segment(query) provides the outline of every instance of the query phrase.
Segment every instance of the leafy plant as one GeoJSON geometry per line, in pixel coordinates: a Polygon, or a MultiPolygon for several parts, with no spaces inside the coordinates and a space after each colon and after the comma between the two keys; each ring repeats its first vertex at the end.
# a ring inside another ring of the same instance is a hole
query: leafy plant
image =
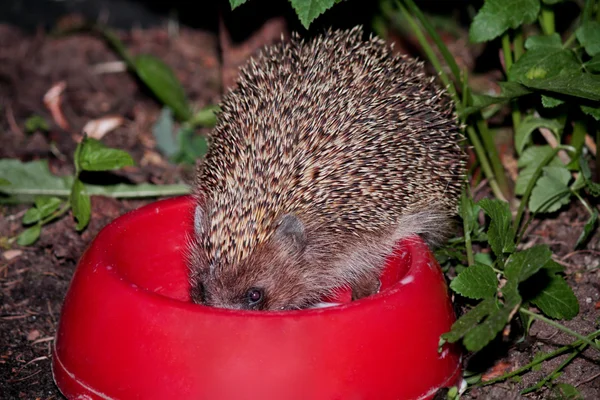
{"type": "Polygon", "coordinates": [[[562,266],[553,261],[549,247],[542,244],[524,250],[519,245],[529,222],[534,216],[556,212],[576,198],[590,214],[575,247],[583,245],[593,232],[598,219],[598,210],[588,202],[600,194],[599,185],[592,181],[584,144],[588,131],[599,143],[598,126],[600,103],[599,47],[600,26],[597,22],[598,8],[594,1],[586,1],[580,17],[564,40],[554,27],[554,9],[561,0],[521,0],[513,2],[509,8],[504,0],[486,0],[473,19],[469,31],[471,41],[500,47],[505,80],[497,83],[502,91],[496,96],[472,93],[466,71],[462,71],[432,24],[412,0],[382,1],[382,14],[398,28],[408,26],[453,99],[467,137],[477,157],[477,162],[497,199],[485,199],[475,203],[466,193],[460,202],[464,236],[454,239],[436,253],[438,258],[448,271],[451,265],[457,274],[450,284],[451,289],[468,300],[471,309],[458,319],[450,332],[443,335],[443,340],[462,343],[471,352],[481,351],[502,333],[508,334],[513,318],[521,319],[526,332],[534,319],[549,324],[579,339],[548,357],[543,357],[515,372],[482,384],[487,384],[514,377],[559,354],[571,352],[569,358],[550,375],[522,393],[526,393],[546,387],[576,396],[570,388],[553,383],[562,368],[588,346],[600,349],[598,342],[593,340],[599,333],[584,336],[567,328],[555,320],[572,319],[579,312],[577,299],[564,278],[562,266]],[[503,200],[513,198],[493,138],[489,119],[503,109],[509,110],[519,171],[514,190],[518,207],[513,218],[509,204],[503,200]],[[480,226],[477,217],[482,211],[489,222],[480,226]],[[475,242],[479,251],[473,251],[475,242]]]}
{"type": "Polygon", "coordinates": [[[98,25],[89,25],[85,24],[62,34],[81,30],[90,31],[101,36],[123,60],[128,68],[154,95],[164,107],[160,117],[153,127],[153,133],[157,141],[157,147],[162,152],[173,162],[178,163],[194,164],[196,160],[205,155],[208,145],[205,137],[196,135],[196,129],[200,127],[213,127],[216,122],[216,114],[220,108],[213,105],[194,111],[191,106],[182,85],[171,68],[160,59],[150,54],[141,54],[133,56],[114,32],[106,27],[98,25]],[[176,120],[181,124],[174,138],[175,124],[176,120]]]}
{"type": "Polygon", "coordinates": [[[43,226],[59,218],[71,210],[77,222],[76,228],[81,231],[88,225],[91,213],[90,195],[101,195],[119,198],[142,198],[185,194],[190,191],[187,185],[153,185],[149,184],[131,185],[122,184],[112,185],[93,185],[85,183],[81,180],[81,172],[86,171],[92,172],[115,170],[134,163],[130,155],[124,151],[106,147],[100,141],[85,137],[77,147],[74,159],[76,176],[54,176],[49,170],[47,161],[35,161],[27,163],[9,159],[0,160],[0,174],[3,178],[0,187],[0,202],[11,203],[34,203],[33,207],[24,214],[22,222],[27,228],[18,236],[17,241],[19,245],[29,245],[35,242],[39,237],[43,226]]]}
{"type": "Polygon", "coordinates": [[[149,54],[141,54],[133,57],[113,32],[104,27],[94,26],[93,30],[100,33],[122,58],[126,63],[128,67],[155,95],[160,102],[165,106],[159,119],[153,127],[153,133],[157,141],[157,148],[174,162],[192,164],[206,153],[207,147],[206,137],[196,135],[195,130],[199,127],[211,127],[215,125],[218,106],[208,106],[193,113],[184,90],[171,68],[161,60],[149,54]],[[174,119],[178,120],[182,123],[174,139],[174,119]]]}
{"type": "MultiPolygon", "coordinates": [[[[339,3],[344,0],[289,0],[303,26],[308,29],[310,25],[316,18],[329,9],[335,4],[339,3]]],[[[236,9],[249,0],[229,0],[232,9],[236,9]]]]}
{"type": "Polygon", "coordinates": [[[25,121],[25,131],[28,133],[32,133],[36,131],[48,131],[50,127],[47,121],[42,117],[38,115],[33,115],[25,121]]]}

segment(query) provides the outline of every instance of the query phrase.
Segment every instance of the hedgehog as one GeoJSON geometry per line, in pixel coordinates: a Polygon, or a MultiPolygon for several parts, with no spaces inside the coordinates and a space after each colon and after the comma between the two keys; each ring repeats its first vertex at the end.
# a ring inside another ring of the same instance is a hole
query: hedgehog
{"type": "Polygon", "coordinates": [[[368,296],[379,291],[379,276],[386,260],[400,239],[419,235],[433,246],[449,236],[463,182],[466,159],[462,143],[461,127],[445,90],[426,74],[423,63],[406,55],[397,55],[384,40],[371,36],[365,40],[361,26],[348,30],[329,30],[306,42],[297,35],[264,49],[241,69],[237,84],[224,95],[206,157],[199,163],[193,188],[195,202],[194,229],[188,253],[190,295],[193,302],[210,306],[242,310],[293,310],[314,307],[343,287],[351,287],[353,300],[368,296]]]}

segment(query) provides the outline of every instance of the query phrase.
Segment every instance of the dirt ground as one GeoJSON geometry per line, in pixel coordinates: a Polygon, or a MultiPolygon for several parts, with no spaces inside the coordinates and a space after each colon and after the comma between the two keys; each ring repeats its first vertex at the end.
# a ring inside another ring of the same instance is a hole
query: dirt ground
{"type": "MultiPolygon", "coordinates": [[[[119,58],[98,38],[84,34],[56,38],[43,33],[26,34],[11,26],[0,24],[0,134],[2,138],[0,158],[49,159],[53,173],[72,173],[72,154],[82,127],[90,120],[110,115],[125,117],[125,124],[103,137],[107,145],[129,150],[138,165],[117,173],[121,180],[131,182],[174,183],[189,180],[191,169],[170,164],[156,150],[151,128],[159,113],[160,106],[131,75],[123,71],[112,72],[107,66],[119,58]],[[65,129],[54,122],[42,99],[51,87],[62,80],[67,84],[63,96],[62,109],[69,126],[65,129]],[[24,122],[34,113],[52,122],[49,132],[25,133],[24,122]]],[[[101,228],[114,218],[148,201],[120,201],[94,196],[92,204],[93,215],[89,227],[81,234],[76,233],[71,216],[43,228],[41,239],[30,248],[7,244],[7,238],[19,234],[25,206],[0,206],[0,399],[56,399],[62,397],[51,379],[50,350],[62,302],[79,257],[101,228]]],[[[142,52],[158,56],[175,70],[195,108],[218,102],[224,83],[229,84],[238,66],[257,47],[278,37],[285,29],[281,21],[273,20],[246,42],[233,46],[215,34],[181,27],[177,36],[170,36],[167,29],[155,28],[142,30],[120,31],[120,37],[134,54],[142,52]]],[[[585,210],[574,202],[567,210],[532,225],[526,244],[549,243],[558,261],[567,267],[568,281],[573,286],[581,307],[580,315],[565,325],[582,334],[588,334],[598,328],[600,302],[600,234],[596,233],[584,251],[573,252],[574,245],[586,219],[585,210]]],[[[552,327],[535,322],[528,340],[514,344],[498,343],[493,353],[480,354],[466,361],[470,367],[489,371],[510,370],[527,364],[538,351],[549,351],[573,340],[552,327]]],[[[598,353],[588,350],[566,367],[559,381],[577,386],[586,399],[600,399],[600,370],[598,353]]],[[[567,356],[562,356],[544,364],[542,369],[525,375],[520,382],[511,381],[472,390],[465,398],[506,400],[520,398],[519,391],[551,372],[567,356]]],[[[552,398],[548,390],[530,396],[530,398],[552,398]]]]}

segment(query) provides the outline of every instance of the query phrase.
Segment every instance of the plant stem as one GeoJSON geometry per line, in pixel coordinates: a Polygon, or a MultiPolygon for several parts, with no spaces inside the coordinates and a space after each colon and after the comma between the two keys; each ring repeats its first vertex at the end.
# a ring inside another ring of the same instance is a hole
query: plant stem
{"type": "Polygon", "coordinates": [[[528,393],[534,392],[540,389],[548,382],[556,378],[557,374],[576,357],[587,347],[587,343],[583,343],[551,373],[543,379],[539,381],[536,385],[532,386],[521,391],[520,394],[524,395],[528,393]]]}
{"type": "Polygon", "coordinates": [[[576,33],[574,32],[569,35],[569,36],[564,42],[562,47],[566,49],[570,47],[572,43],[576,40],[576,33]]]}
{"type": "Polygon", "coordinates": [[[534,318],[544,322],[564,332],[581,340],[591,346],[600,351],[600,346],[595,343],[589,338],[578,333],[558,323],[539,314],[530,311],[521,306],[520,311],[534,318]]]}
{"type": "Polygon", "coordinates": [[[502,36],[502,48],[504,60],[505,68],[505,72],[508,72],[512,66],[513,62],[509,33],[505,32],[502,36]]]}
{"type": "MultiPolygon", "coordinates": [[[[502,35],[502,47],[505,66],[505,71],[508,76],[508,72],[513,64],[513,58],[511,50],[511,46],[510,37],[508,31],[502,35]]],[[[515,133],[520,123],[521,116],[516,99],[510,102],[511,108],[511,114],[513,125],[513,129],[515,133]]],[[[515,54],[514,60],[516,61],[521,55],[523,51],[523,37],[520,31],[515,37],[514,45],[513,46],[515,54]]]]}
{"type": "MultiPolygon", "coordinates": [[[[184,195],[189,194],[190,190],[189,186],[182,184],[156,185],[149,184],[137,185],[128,185],[123,187],[131,186],[131,190],[118,189],[120,190],[110,190],[113,188],[86,184],[86,190],[89,195],[100,195],[115,198],[141,198],[171,196],[184,195]]],[[[2,188],[2,192],[11,195],[29,195],[33,196],[38,195],[53,196],[67,198],[70,196],[71,188],[59,189],[46,189],[26,188],[12,189],[8,186],[2,188]]]]}
{"type": "Polygon", "coordinates": [[[555,23],[554,12],[549,6],[542,5],[540,17],[540,24],[545,35],[552,35],[555,31],[555,23]]]}
{"type": "MultiPolygon", "coordinates": [[[[583,340],[578,340],[574,342],[562,347],[535,360],[522,367],[504,375],[485,382],[481,382],[476,386],[484,386],[496,383],[513,377],[519,375],[535,366],[540,364],[545,361],[565,353],[571,350],[576,347],[580,346],[588,343],[583,340]]],[[[585,338],[588,340],[592,340],[596,338],[600,334],[600,330],[599,330],[592,333],[585,338]]]]}
{"type": "Polygon", "coordinates": [[[590,205],[578,192],[579,191],[572,191],[573,194],[579,199],[582,204],[586,209],[590,215],[591,217],[594,213],[594,211],[590,205]]]}
{"type": "Polygon", "coordinates": [[[506,199],[496,179],[496,178],[487,158],[484,148],[475,130],[472,126],[468,126],[466,130],[469,138],[474,148],[478,158],[480,164],[483,171],[489,182],[488,182],[495,196],[499,199],[506,201],[506,199]]]}
{"type": "Polygon", "coordinates": [[[444,70],[439,59],[435,54],[432,47],[427,40],[422,29],[419,26],[412,15],[408,11],[404,4],[399,1],[397,3],[402,13],[408,22],[427,57],[434,67],[443,83],[448,90],[458,109],[461,104],[457,91],[453,84],[444,70]]]}
{"type": "Polygon", "coordinates": [[[471,237],[471,232],[469,227],[466,209],[469,205],[467,200],[470,196],[470,193],[467,193],[469,188],[468,183],[469,182],[465,182],[463,192],[461,197],[463,218],[463,227],[468,266],[472,266],[474,263],[474,258],[471,237]]]}
{"type": "Polygon", "coordinates": [[[413,0],[404,0],[407,6],[415,15],[434,42],[440,51],[451,71],[457,84],[460,85],[461,81],[461,77],[460,70],[453,55],[450,52],[447,47],[429,21],[429,19],[425,17],[421,10],[418,8],[413,0]]]}
{"type": "Polygon", "coordinates": [[[583,122],[579,121],[575,121],[573,125],[572,137],[571,138],[570,145],[575,148],[576,152],[573,158],[574,159],[580,156],[585,142],[586,128],[583,122]]]}
{"type": "Polygon", "coordinates": [[[69,201],[67,201],[60,209],[54,212],[50,215],[40,221],[41,225],[45,225],[54,220],[58,218],[67,212],[71,207],[71,205],[69,201]]]}
{"type": "Polygon", "coordinates": [[[515,33],[515,35],[513,41],[514,60],[515,62],[519,60],[520,58],[524,53],[524,39],[523,35],[522,28],[519,28],[515,33]]]}
{"type": "Polygon", "coordinates": [[[594,0],[586,0],[585,3],[582,13],[582,24],[588,21],[592,18],[592,14],[594,9],[594,0]]]}
{"type": "Polygon", "coordinates": [[[488,128],[487,122],[479,115],[475,116],[476,120],[476,126],[483,141],[487,155],[489,158],[493,172],[499,187],[503,195],[501,199],[506,202],[506,197],[509,196],[509,192],[508,183],[506,179],[506,174],[498,153],[494,139],[488,128]]]}

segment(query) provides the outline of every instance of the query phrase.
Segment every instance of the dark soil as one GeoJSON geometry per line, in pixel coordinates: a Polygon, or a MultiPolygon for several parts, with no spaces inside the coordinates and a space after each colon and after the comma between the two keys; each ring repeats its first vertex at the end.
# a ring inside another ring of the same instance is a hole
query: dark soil
{"type": "MultiPolygon", "coordinates": [[[[151,128],[160,111],[159,103],[127,72],[99,72],[106,63],[119,60],[101,39],[83,33],[55,38],[45,33],[26,34],[11,25],[0,25],[0,130],[2,137],[0,158],[49,159],[53,173],[72,173],[72,154],[80,131],[88,121],[108,115],[125,117],[125,124],[103,137],[107,145],[127,150],[133,155],[137,166],[118,173],[120,179],[131,182],[173,183],[189,180],[191,169],[170,164],[156,149],[151,128]],[[52,86],[61,81],[66,83],[61,106],[69,127],[59,127],[41,99],[52,86]],[[24,133],[24,122],[32,115],[40,115],[52,123],[49,132],[24,133]]],[[[95,196],[92,203],[93,214],[90,225],[82,234],[76,233],[71,215],[43,228],[40,240],[30,247],[20,247],[7,241],[23,230],[20,222],[26,206],[1,206],[0,214],[0,399],[53,399],[62,397],[52,380],[50,368],[50,350],[62,302],[79,257],[101,228],[114,218],[149,201],[121,201],[95,196]]],[[[235,43],[226,36],[197,29],[180,27],[177,35],[172,36],[162,27],[119,31],[120,37],[134,54],[144,52],[158,56],[175,70],[195,108],[217,102],[240,64],[261,45],[271,42],[287,30],[286,21],[273,19],[244,41],[235,43]]],[[[550,244],[558,262],[566,266],[568,279],[580,301],[581,313],[573,320],[564,324],[583,335],[597,330],[600,304],[600,235],[596,234],[582,252],[571,251],[587,217],[579,203],[573,203],[567,210],[532,225],[525,246],[541,243],[550,244]]],[[[526,364],[540,351],[549,351],[574,340],[552,327],[535,322],[529,338],[518,344],[496,346],[494,354],[480,354],[467,362],[485,371],[512,370],[526,364]]],[[[586,399],[600,399],[599,354],[588,350],[566,367],[559,381],[577,386],[586,399]]],[[[562,356],[544,364],[542,369],[525,375],[520,383],[512,381],[472,390],[466,397],[481,399],[520,399],[519,391],[551,372],[567,356],[562,356]]],[[[530,398],[550,398],[553,394],[545,389],[530,398]]]]}

